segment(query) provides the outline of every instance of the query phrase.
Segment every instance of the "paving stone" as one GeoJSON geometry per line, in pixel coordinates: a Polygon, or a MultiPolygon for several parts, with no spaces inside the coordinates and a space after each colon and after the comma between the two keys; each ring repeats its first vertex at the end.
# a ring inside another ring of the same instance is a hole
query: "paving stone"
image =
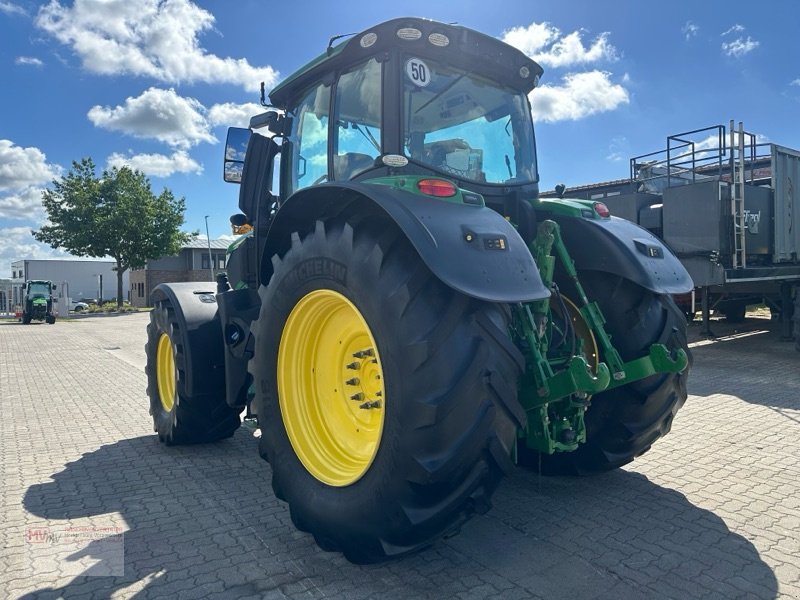
{"type": "MultiPolygon", "coordinates": [[[[688,401],[675,420],[670,434],[632,464],[614,472],[586,479],[546,478],[519,469],[495,493],[493,511],[466,524],[461,533],[417,555],[381,565],[359,566],[317,548],[310,535],[294,530],[285,504],[273,497],[270,467],[258,458],[256,437],[244,428],[226,442],[172,449],[157,442],[148,413],[143,349],[147,314],[90,318],[43,327],[0,324],[0,597],[21,598],[355,598],[388,600],[414,598],[568,598],[620,600],[682,598],[800,599],[800,380],[797,376],[800,356],[779,340],[778,323],[750,320],[737,328],[768,333],[695,346],[688,401]],[[68,575],[58,546],[36,546],[35,532],[56,533],[67,528],[121,527],[124,577],[68,575]]],[[[718,335],[734,330],[722,321],[714,325],[718,335]]],[[[692,326],[691,339],[697,341],[698,327],[692,326]]]]}

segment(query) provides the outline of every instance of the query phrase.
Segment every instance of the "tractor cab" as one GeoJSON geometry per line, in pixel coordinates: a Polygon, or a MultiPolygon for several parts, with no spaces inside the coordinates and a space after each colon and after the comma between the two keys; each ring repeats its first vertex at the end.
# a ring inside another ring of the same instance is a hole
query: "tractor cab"
{"type": "Polygon", "coordinates": [[[29,281],[26,286],[26,298],[33,300],[40,299],[44,299],[45,301],[50,298],[51,292],[51,284],[47,281],[29,281]]]}
{"type": "MultiPolygon", "coordinates": [[[[282,83],[268,95],[274,107],[280,110],[252,118],[251,127],[266,126],[267,134],[283,139],[274,146],[267,161],[280,154],[280,167],[275,173],[275,193],[280,203],[302,189],[326,182],[373,181],[392,176],[434,177],[444,182],[430,187],[439,196],[454,196],[459,188],[480,195],[495,209],[506,205],[508,197],[534,199],[538,196],[538,177],[533,126],[528,96],[540,79],[542,68],[522,53],[493,38],[465,28],[426,20],[403,18],[382,23],[333,47],[282,83]]],[[[236,166],[241,174],[247,130],[235,130],[229,136],[225,171],[227,180],[236,180],[236,166]]],[[[254,207],[245,202],[239,205],[252,220],[254,207]]]]}

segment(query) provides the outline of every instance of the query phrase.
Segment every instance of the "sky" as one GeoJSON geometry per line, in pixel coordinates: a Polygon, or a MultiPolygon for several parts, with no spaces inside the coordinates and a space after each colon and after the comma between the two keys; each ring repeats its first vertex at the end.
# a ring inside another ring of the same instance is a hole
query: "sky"
{"type": "Polygon", "coordinates": [[[789,0],[761,2],[731,1],[650,3],[639,0],[461,0],[407,0],[401,3],[316,0],[280,3],[255,0],[0,0],[0,277],[10,277],[12,260],[64,256],[64,252],[36,242],[29,232],[46,222],[40,193],[68,171],[73,161],[90,156],[99,168],[128,165],[147,174],[157,195],[166,187],[187,202],[185,230],[206,233],[206,214],[211,239],[230,234],[229,216],[237,211],[238,186],[222,182],[223,150],[227,126],[246,126],[250,116],[260,112],[258,91],[261,80],[269,89],[324,50],[330,36],[362,31],[382,21],[401,16],[425,17],[467,26],[510,43],[538,61],[546,70],[538,88],[531,94],[542,190],[628,177],[630,157],[665,148],[667,135],[740,120],[760,140],[800,149],[800,54],[795,41],[800,18],[800,2],[789,0]]]}

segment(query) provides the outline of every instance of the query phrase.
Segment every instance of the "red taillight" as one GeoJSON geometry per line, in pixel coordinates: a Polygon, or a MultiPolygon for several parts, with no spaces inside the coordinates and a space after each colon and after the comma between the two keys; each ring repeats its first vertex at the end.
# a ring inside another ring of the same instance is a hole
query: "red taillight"
{"type": "Polygon", "coordinates": [[[451,197],[457,194],[457,187],[448,181],[440,179],[421,179],[417,184],[419,190],[423,193],[431,196],[440,197],[451,197]]]}
{"type": "Polygon", "coordinates": [[[604,218],[610,217],[610,211],[604,203],[600,202],[595,202],[593,206],[596,213],[600,216],[604,218]]]}

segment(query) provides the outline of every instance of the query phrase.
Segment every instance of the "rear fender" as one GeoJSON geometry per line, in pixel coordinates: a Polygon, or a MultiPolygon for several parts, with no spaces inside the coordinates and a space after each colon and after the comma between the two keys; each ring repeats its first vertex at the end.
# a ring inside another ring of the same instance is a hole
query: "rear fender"
{"type": "Polygon", "coordinates": [[[562,237],[569,253],[579,270],[593,270],[620,276],[656,293],[671,294],[689,293],[694,286],[690,276],[679,260],[661,240],[645,229],[627,220],[615,217],[607,219],[592,219],[558,216],[553,219],[560,225],[562,237]]]}
{"type": "Polygon", "coordinates": [[[223,394],[224,364],[222,331],[218,315],[215,285],[209,282],[192,282],[188,283],[167,283],[158,285],[151,294],[152,303],[168,299],[174,309],[178,325],[183,333],[183,353],[186,361],[191,367],[184,370],[183,388],[188,396],[213,392],[223,394]]]}
{"type": "Polygon", "coordinates": [[[304,233],[313,229],[315,221],[347,213],[366,214],[370,211],[383,215],[397,226],[410,241],[423,261],[435,276],[451,288],[468,296],[491,302],[507,303],[526,302],[546,298],[551,294],[543,284],[537,267],[525,243],[512,225],[496,212],[486,207],[448,202],[435,198],[413,194],[384,185],[348,182],[314,186],[300,191],[290,197],[277,213],[269,231],[262,262],[261,282],[266,283],[271,275],[271,255],[282,255],[290,246],[292,232],[304,233]]]}

